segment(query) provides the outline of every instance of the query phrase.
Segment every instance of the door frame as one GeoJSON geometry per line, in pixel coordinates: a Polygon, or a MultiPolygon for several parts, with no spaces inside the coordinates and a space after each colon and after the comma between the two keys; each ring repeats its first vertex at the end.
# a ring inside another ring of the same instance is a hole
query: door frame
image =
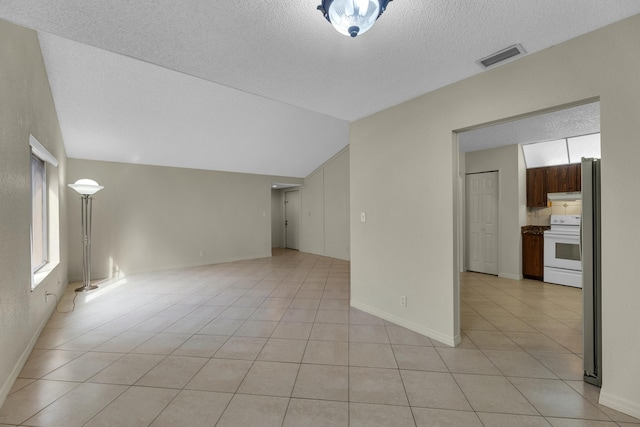
{"type": "MultiPolygon", "coordinates": [[[[460,275],[466,260],[464,256],[465,252],[462,248],[466,248],[465,234],[466,202],[465,185],[466,165],[463,158],[461,165],[461,154],[459,140],[459,134],[465,131],[515,120],[524,119],[553,111],[569,108],[574,106],[596,102],[600,103],[600,97],[594,97],[563,105],[557,105],[547,109],[530,111],[519,116],[507,117],[490,123],[476,124],[467,128],[451,129],[453,173],[452,179],[453,195],[453,213],[454,217],[453,226],[453,236],[454,246],[457,250],[453,251],[454,260],[453,264],[454,270],[453,280],[454,316],[453,323],[456,345],[461,342],[461,316],[460,275]]],[[[519,184],[519,198],[521,207],[526,207],[526,193],[522,194],[524,182],[519,184]]],[[[520,245],[520,259],[522,256],[522,245],[520,245]]],[[[584,311],[584,300],[583,302],[583,313],[584,311]]]]}

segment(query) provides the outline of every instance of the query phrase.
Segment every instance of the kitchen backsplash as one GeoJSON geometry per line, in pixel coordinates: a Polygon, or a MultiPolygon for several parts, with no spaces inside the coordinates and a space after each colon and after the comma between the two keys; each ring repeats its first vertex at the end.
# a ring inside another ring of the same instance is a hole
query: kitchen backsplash
{"type": "Polygon", "coordinates": [[[582,203],[580,199],[576,201],[553,201],[551,207],[541,208],[527,208],[527,225],[537,225],[546,226],[550,225],[550,216],[559,214],[564,215],[581,215],[582,211],[582,203]]]}

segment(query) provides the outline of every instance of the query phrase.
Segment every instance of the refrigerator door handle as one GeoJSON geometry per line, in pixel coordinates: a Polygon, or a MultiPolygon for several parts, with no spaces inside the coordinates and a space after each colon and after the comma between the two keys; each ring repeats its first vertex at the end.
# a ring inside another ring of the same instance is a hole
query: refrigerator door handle
{"type": "Polygon", "coordinates": [[[583,211],[581,222],[580,244],[581,248],[583,277],[583,347],[584,381],[594,385],[600,386],[602,381],[601,352],[601,322],[600,318],[601,306],[600,288],[601,284],[600,271],[600,256],[599,252],[600,238],[599,216],[600,208],[599,168],[600,169],[599,159],[586,159],[582,158],[582,205],[583,211]]]}

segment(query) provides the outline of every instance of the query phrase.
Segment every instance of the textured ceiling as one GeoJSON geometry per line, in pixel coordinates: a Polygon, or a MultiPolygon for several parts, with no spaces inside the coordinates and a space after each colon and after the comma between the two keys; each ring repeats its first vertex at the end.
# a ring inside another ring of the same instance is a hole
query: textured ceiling
{"type": "Polygon", "coordinates": [[[533,116],[460,133],[459,138],[459,145],[460,151],[467,152],[475,151],[515,144],[523,144],[553,140],[596,133],[600,133],[600,102],[586,104],[557,111],[533,116]]]}
{"type": "Polygon", "coordinates": [[[338,34],[316,9],[319,0],[193,0],[189,1],[149,0],[0,0],[0,18],[38,30],[66,145],[69,156],[192,167],[297,176],[304,176],[349,143],[347,123],[483,71],[474,61],[519,42],[530,54],[640,12],[639,0],[501,0],[459,1],[394,0],[370,32],[354,39],[338,34]]]}

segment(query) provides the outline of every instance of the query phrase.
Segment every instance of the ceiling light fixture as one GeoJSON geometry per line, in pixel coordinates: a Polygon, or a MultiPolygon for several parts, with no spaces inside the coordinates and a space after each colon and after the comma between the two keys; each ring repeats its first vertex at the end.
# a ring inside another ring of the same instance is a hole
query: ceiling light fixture
{"type": "Polygon", "coordinates": [[[371,28],[380,15],[384,12],[388,4],[391,0],[322,0],[322,4],[317,7],[323,14],[326,19],[332,24],[337,31],[345,35],[353,37],[364,33],[371,28]]]}

